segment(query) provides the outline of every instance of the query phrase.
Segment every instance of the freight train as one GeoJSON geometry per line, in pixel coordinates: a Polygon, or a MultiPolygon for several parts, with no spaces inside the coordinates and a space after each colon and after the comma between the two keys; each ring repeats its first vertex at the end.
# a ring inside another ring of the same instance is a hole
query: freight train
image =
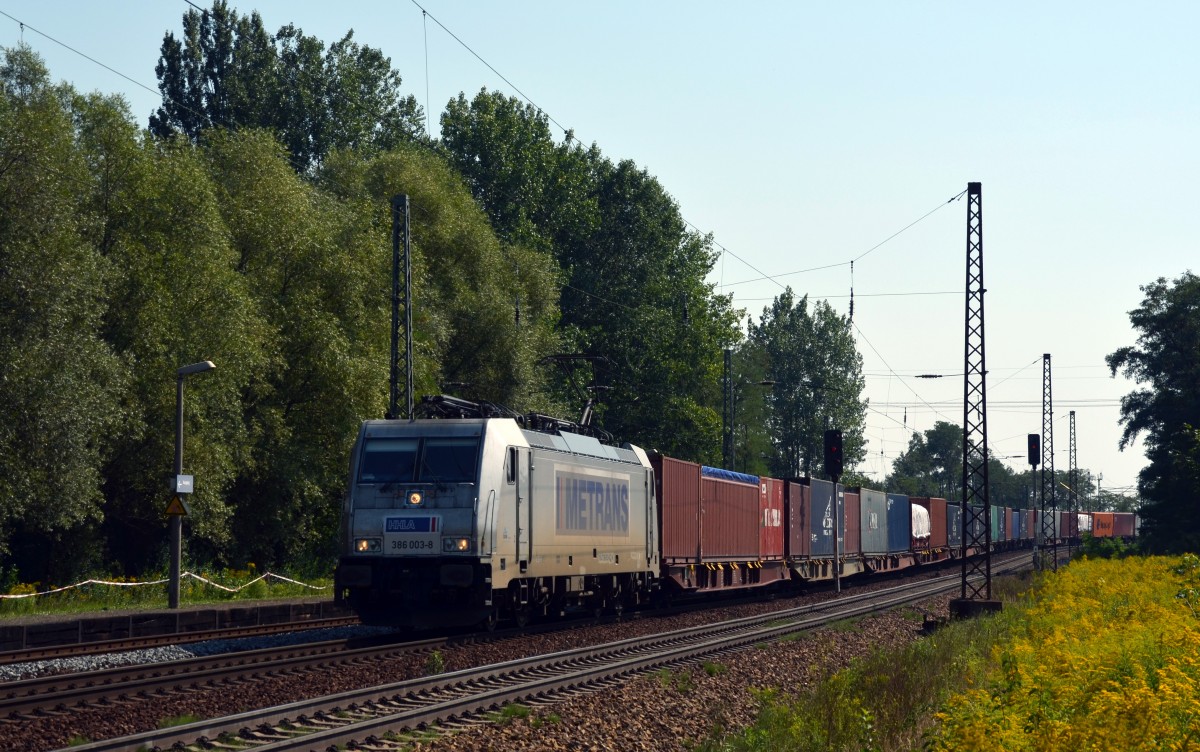
{"type": "MultiPolygon", "coordinates": [[[[423,398],[418,419],[364,421],[353,450],[341,524],[341,553],[335,575],[335,600],[355,610],[366,623],[428,628],[525,623],[570,612],[613,613],[677,595],[777,587],[898,569],[980,553],[962,548],[962,506],[944,499],[889,494],[869,488],[847,488],[817,479],[774,479],[712,468],[613,443],[592,428],[536,414],[519,415],[495,405],[441,396],[423,398]]],[[[1056,539],[1068,540],[1089,529],[1096,536],[1133,536],[1135,516],[1116,513],[1060,514],[1052,518],[1056,539]]],[[[1032,545],[1035,511],[991,507],[991,547],[994,551],[1032,545]]]]}

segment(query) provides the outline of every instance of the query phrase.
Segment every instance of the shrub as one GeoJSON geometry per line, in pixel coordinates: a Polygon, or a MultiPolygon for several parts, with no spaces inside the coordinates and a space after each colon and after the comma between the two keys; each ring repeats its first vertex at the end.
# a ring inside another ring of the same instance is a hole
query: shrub
{"type": "Polygon", "coordinates": [[[1037,600],[1029,609],[1026,622],[1010,643],[997,651],[995,666],[985,684],[952,698],[938,715],[941,725],[929,738],[929,750],[990,749],[1021,750],[1069,749],[1157,750],[1186,748],[1200,737],[1200,623],[1183,594],[1194,580],[1195,567],[1185,560],[1158,558],[1084,559],[1047,577],[1037,600]]]}

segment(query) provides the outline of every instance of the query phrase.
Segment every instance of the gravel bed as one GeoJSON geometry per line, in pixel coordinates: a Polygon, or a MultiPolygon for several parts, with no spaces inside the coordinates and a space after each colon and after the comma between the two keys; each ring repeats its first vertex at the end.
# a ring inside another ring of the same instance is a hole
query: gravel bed
{"type": "MultiPolygon", "coordinates": [[[[755,686],[801,687],[874,648],[918,638],[922,622],[893,613],[863,620],[856,631],[822,630],[807,639],[742,652],[725,662],[728,672],[711,677],[698,668],[686,693],[666,687],[655,677],[637,678],[618,689],[565,701],[552,709],[562,721],[535,725],[519,720],[506,725],[488,725],[423,743],[416,750],[684,750],[688,741],[704,737],[717,721],[726,728],[737,728],[752,720],[754,708],[747,688],[755,686]]],[[[164,720],[209,718],[427,675],[426,657],[409,655],[365,665],[345,666],[335,670],[199,689],[156,697],[154,701],[87,710],[64,717],[0,720],[0,750],[58,749],[75,740],[109,738],[158,728],[164,720]]],[[[648,617],[611,625],[581,627],[545,635],[527,636],[484,644],[451,646],[441,651],[441,670],[446,672],[594,644],[827,600],[832,594],[820,593],[669,617],[648,617]]],[[[237,640],[247,648],[267,646],[279,636],[237,640]]],[[[948,597],[924,605],[925,610],[946,615],[948,597]]],[[[168,649],[188,652],[209,649],[220,652],[211,642],[168,649]]],[[[890,582],[855,585],[855,593],[887,586],[890,582]]],[[[104,661],[117,658],[106,656],[75,660],[104,661]]],[[[159,652],[155,651],[133,651],[146,658],[159,652]]],[[[312,630],[327,633],[341,630],[312,630]]]]}
{"type": "MultiPolygon", "coordinates": [[[[699,665],[665,676],[654,674],[637,677],[617,689],[587,694],[533,710],[528,717],[480,725],[465,731],[411,744],[413,752],[490,752],[494,750],[552,752],[575,750],[590,752],[690,752],[700,741],[749,726],[754,720],[758,706],[751,689],[775,688],[785,695],[799,694],[830,674],[848,666],[853,659],[866,657],[874,650],[895,648],[921,638],[923,623],[894,611],[862,619],[851,629],[820,629],[806,638],[739,651],[715,662],[725,670],[711,675],[699,665]]],[[[926,610],[947,614],[949,595],[920,605],[926,610]]]]}
{"type": "Polygon", "coordinates": [[[41,660],[0,666],[0,684],[45,675],[86,672],[122,666],[166,662],[204,656],[330,640],[372,636],[392,632],[392,628],[357,626],[342,627],[299,631],[276,635],[215,640],[93,655],[41,660]]]}

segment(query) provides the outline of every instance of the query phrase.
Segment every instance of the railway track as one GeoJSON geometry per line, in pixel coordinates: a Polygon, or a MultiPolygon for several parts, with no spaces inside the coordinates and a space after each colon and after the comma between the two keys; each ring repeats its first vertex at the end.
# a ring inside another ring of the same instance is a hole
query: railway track
{"type": "Polygon", "coordinates": [[[340,616],[294,620],[265,624],[195,630],[103,640],[82,641],[65,644],[0,651],[0,665],[4,665],[41,660],[91,655],[171,645],[193,643],[217,639],[231,639],[272,635],[297,631],[310,630],[356,625],[361,623],[356,615],[340,615],[340,616]]]}
{"type": "MultiPolygon", "coordinates": [[[[843,596],[837,600],[691,628],[370,687],[204,721],[71,747],[76,751],[148,749],[211,749],[214,743],[233,749],[280,750],[324,749],[368,741],[372,749],[386,749],[410,731],[478,717],[509,703],[541,704],[572,693],[595,691],[622,681],[634,674],[693,662],[841,620],[892,608],[953,590],[960,581],[955,574],[877,591],[843,596]]],[[[295,657],[272,661],[265,655],[242,671],[256,674],[292,670],[284,664],[295,657]]],[[[1029,566],[1028,556],[995,565],[995,573],[1029,566]]],[[[379,660],[365,652],[351,659],[344,654],[328,661],[379,660]]],[[[147,686],[135,680],[122,691],[147,694],[147,686]]],[[[240,681],[236,669],[231,668],[224,681],[240,681]]],[[[307,659],[309,668],[320,665],[320,656],[307,659]]],[[[165,684],[179,683],[181,678],[167,678],[165,684]]],[[[424,650],[436,649],[431,640],[424,650]]],[[[58,712],[70,712],[64,703],[58,712]]],[[[422,649],[414,643],[406,649],[422,649]]]]}

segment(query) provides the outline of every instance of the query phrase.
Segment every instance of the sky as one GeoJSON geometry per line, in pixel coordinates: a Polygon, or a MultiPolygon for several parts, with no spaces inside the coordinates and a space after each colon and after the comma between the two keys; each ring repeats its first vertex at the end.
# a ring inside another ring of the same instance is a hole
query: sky
{"type": "MultiPolygon", "coordinates": [[[[913,435],[943,420],[962,425],[967,200],[955,199],[971,181],[982,183],[988,440],[995,457],[1025,473],[1026,435],[1042,428],[1043,353],[1050,353],[1055,469],[1068,468],[1069,411],[1076,411],[1077,465],[1101,476],[1105,490],[1132,490],[1145,460],[1140,441],[1120,452],[1119,399],[1138,385],[1109,373],[1104,356],[1137,341],[1127,315],[1144,299],[1139,286],[1193,270],[1200,206],[1200,45],[1200,2],[768,2],[737,4],[696,1],[576,3],[421,0],[313,2],[230,2],[241,14],[259,10],[269,31],[291,22],[330,43],[352,28],[358,41],[382,49],[428,114],[433,132],[448,100],[486,88],[525,98],[613,160],[630,159],[659,179],[693,227],[712,236],[721,255],[709,280],[756,320],[785,285],[846,313],[854,290],[853,325],[866,376],[868,459],[857,469],[880,481],[913,435]]],[[[52,76],[84,90],[124,94],[142,125],[160,101],[154,71],[164,33],[180,31],[187,0],[125,0],[114,2],[0,0],[0,46],[26,41],[45,58],[52,76]]]]}

